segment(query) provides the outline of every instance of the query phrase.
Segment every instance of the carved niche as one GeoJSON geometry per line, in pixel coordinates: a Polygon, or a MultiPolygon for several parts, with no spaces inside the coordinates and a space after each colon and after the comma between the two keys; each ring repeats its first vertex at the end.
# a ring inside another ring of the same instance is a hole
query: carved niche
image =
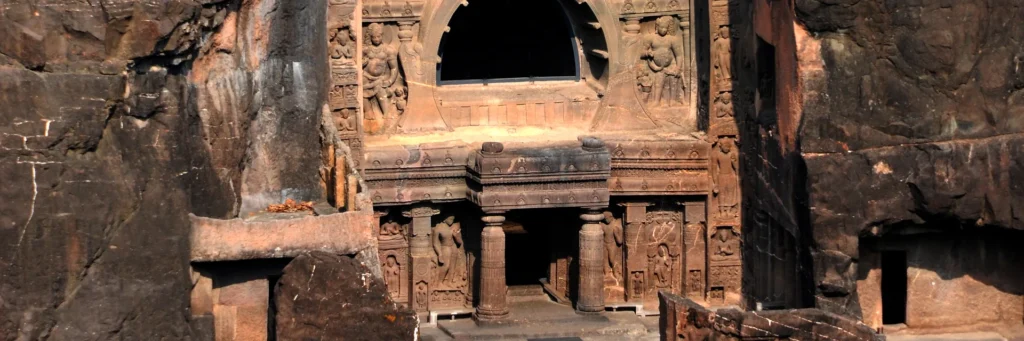
{"type": "Polygon", "coordinates": [[[657,290],[665,289],[677,294],[682,291],[683,248],[682,233],[683,224],[681,213],[672,211],[656,211],[647,213],[647,219],[644,223],[641,237],[645,241],[644,245],[647,261],[647,271],[645,300],[657,300],[657,290]]]}
{"type": "MultiPolygon", "coordinates": [[[[385,217],[385,222],[381,224],[377,232],[379,255],[383,274],[388,291],[394,301],[400,303],[408,303],[408,295],[410,282],[409,273],[409,246],[407,237],[408,224],[401,225],[390,217],[385,217]]],[[[384,213],[378,213],[378,216],[384,216],[384,213]]]]}
{"type": "Polygon", "coordinates": [[[709,294],[709,302],[715,304],[734,304],[738,302],[742,278],[741,253],[741,246],[740,235],[737,229],[733,226],[720,225],[709,231],[708,243],[709,272],[708,276],[709,294]]]}
{"type": "Polygon", "coordinates": [[[408,99],[406,83],[401,71],[399,59],[399,42],[397,36],[398,26],[382,23],[370,23],[364,29],[363,51],[362,55],[363,103],[363,111],[364,129],[369,134],[375,134],[395,129],[400,117],[407,108],[408,99]]]}
{"type": "Polygon", "coordinates": [[[643,110],[658,126],[689,131],[696,131],[696,113],[692,106],[692,97],[696,84],[694,80],[695,68],[690,27],[690,12],[689,3],[672,0],[643,0],[638,2],[622,0],[619,14],[624,24],[627,59],[631,65],[630,72],[634,77],[633,91],[643,110]]]}
{"type": "Polygon", "coordinates": [[[469,294],[469,282],[468,269],[469,265],[461,224],[455,222],[454,216],[449,216],[441,222],[435,225],[432,233],[433,265],[434,272],[432,290],[430,297],[430,309],[437,309],[465,307],[467,302],[472,302],[467,298],[469,294]]]}
{"type": "Polygon", "coordinates": [[[638,95],[646,103],[648,110],[670,107],[680,107],[685,106],[687,83],[685,77],[688,63],[683,40],[679,33],[679,23],[675,17],[666,15],[657,18],[654,22],[654,30],[643,35],[640,47],[640,60],[637,66],[637,85],[638,95]]]}

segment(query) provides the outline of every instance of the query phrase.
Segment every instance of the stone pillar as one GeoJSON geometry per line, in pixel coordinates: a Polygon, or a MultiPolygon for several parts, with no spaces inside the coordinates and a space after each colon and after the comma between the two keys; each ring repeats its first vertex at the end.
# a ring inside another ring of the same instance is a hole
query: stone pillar
{"type": "Polygon", "coordinates": [[[481,236],[481,246],[480,302],[477,308],[476,317],[478,321],[485,322],[500,320],[508,316],[507,297],[507,289],[505,273],[505,235],[502,229],[502,223],[506,220],[502,212],[489,212],[481,219],[485,224],[481,236]]]}
{"type": "Polygon", "coordinates": [[[640,239],[641,231],[643,224],[646,220],[646,209],[652,203],[642,202],[629,202],[620,204],[625,208],[625,225],[624,229],[626,264],[624,277],[626,293],[626,300],[629,302],[638,302],[643,301],[646,290],[645,281],[646,277],[647,257],[643,248],[644,243],[640,239]]]}
{"type": "Polygon", "coordinates": [[[580,252],[579,259],[579,292],[576,308],[579,313],[595,313],[604,311],[604,288],[603,275],[605,257],[603,243],[603,233],[600,223],[604,216],[599,209],[587,209],[589,210],[580,216],[584,223],[580,233],[579,248],[580,252]]]}
{"type": "Polygon", "coordinates": [[[213,307],[215,341],[266,340],[268,337],[269,281],[264,277],[254,276],[244,276],[248,278],[229,279],[239,281],[217,289],[215,294],[217,302],[213,307]]]}
{"type": "Polygon", "coordinates": [[[411,308],[415,311],[422,312],[429,310],[429,300],[432,276],[431,275],[432,252],[430,239],[431,227],[431,217],[440,213],[440,211],[429,206],[421,206],[402,213],[406,217],[412,218],[412,224],[409,230],[410,260],[412,270],[408,296],[411,308]]]}

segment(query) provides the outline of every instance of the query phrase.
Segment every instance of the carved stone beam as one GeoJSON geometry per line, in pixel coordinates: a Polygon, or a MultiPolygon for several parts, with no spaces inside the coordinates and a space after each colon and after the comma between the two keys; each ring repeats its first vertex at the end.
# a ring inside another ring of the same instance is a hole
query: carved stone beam
{"type": "Polygon", "coordinates": [[[482,219],[485,225],[482,234],[480,286],[480,302],[477,308],[475,316],[477,322],[482,324],[499,321],[507,317],[509,312],[507,305],[507,286],[505,274],[505,235],[502,228],[505,219],[504,212],[486,212],[482,219]]]}
{"type": "Polygon", "coordinates": [[[440,213],[440,211],[429,206],[418,206],[402,213],[406,217],[412,218],[412,226],[409,230],[409,234],[410,245],[409,249],[412,273],[412,283],[409,287],[410,307],[417,312],[427,311],[429,308],[429,297],[425,302],[415,299],[416,295],[415,289],[418,283],[423,282],[427,284],[427,295],[429,295],[431,284],[430,268],[432,263],[430,237],[431,227],[431,217],[440,213]]]}
{"type": "Polygon", "coordinates": [[[579,295],[576,309],[578,313],[590,314],[604,312],[604,282],[603,277],[605,254],[603,243],[603,233],[600,223],[604,216],[600,208],[590,208],[580,216],[584,223],[579,235],[580,265],[579,295]]]}

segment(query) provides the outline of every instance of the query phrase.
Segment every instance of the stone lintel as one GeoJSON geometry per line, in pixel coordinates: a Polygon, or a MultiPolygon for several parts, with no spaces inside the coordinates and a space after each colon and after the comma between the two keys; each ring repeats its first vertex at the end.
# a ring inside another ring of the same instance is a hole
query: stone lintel
{"type": "Polygon", "coordinates": [[[352,211],[343,213],[320,216],[309,216],[300,218],[256,221],[239,219],[223,220],[189,215],[192,227],[191,236],[191,261],[198,262],[226,261],[293,257],[308,251],[323,251],[338,254],[354,254],[373,245],[374,239],[372,232],[376,220],[372,211],[352,211]]]}

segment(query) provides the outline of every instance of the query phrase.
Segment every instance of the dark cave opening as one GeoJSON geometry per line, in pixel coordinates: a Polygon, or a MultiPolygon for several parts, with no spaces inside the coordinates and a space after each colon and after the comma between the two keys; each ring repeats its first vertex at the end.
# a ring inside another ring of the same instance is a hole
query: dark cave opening
{"type": "Polygon", "coordinates": [[[896,324],[906,323],[907,292],[908,294],[907,282],[908,278],[907,273],[907,256],[906,251],[898,250],[882,252],[881,261],[882,313],[883,324],[889,325],[896,324]]]}

